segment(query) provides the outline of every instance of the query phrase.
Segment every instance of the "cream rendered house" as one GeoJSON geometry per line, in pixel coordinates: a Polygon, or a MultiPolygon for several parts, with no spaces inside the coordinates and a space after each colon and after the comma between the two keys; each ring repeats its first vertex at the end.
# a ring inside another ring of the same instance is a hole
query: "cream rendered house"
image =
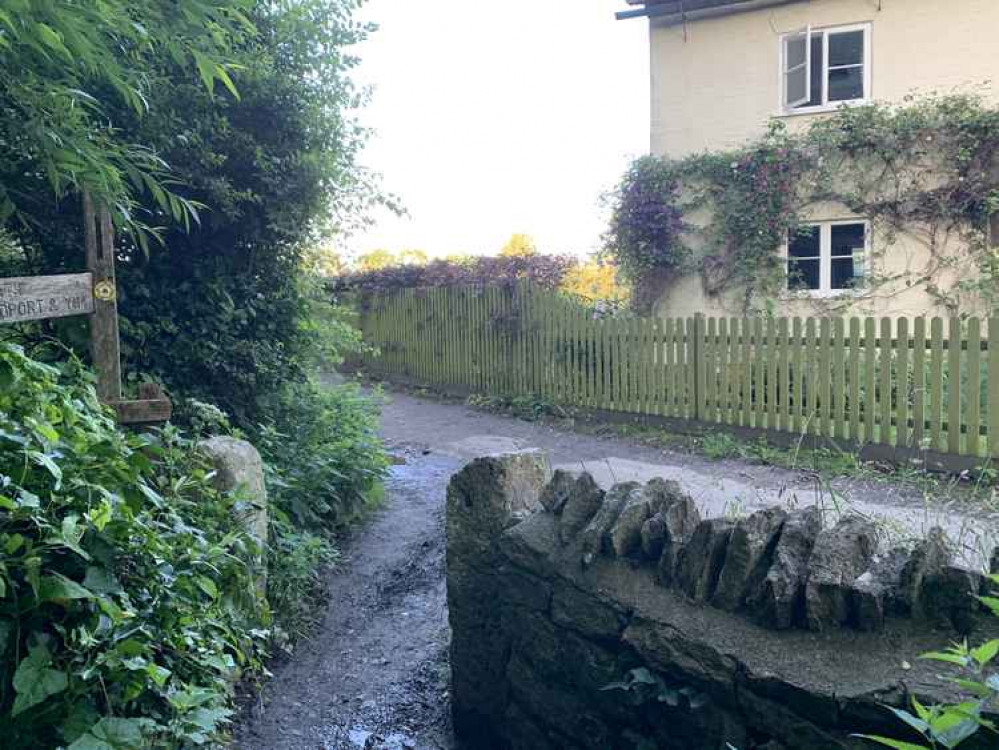
{"type": "MultiPolygon", "coordinates": [[[[618,17],[648,19],[651,55],[651,151],[657,155],[678,158],[702,151],[736,147],[762,135],[773,117],[783,120],[792,131],[837,108],[875,101],[893,103],[921,93],[977,93],[988,102],[999,103],[999,0],[648,0],[627,0],[634,7],[618,17]]],[[[866,220],[837,205],[814,205],[808,209],[809,230],[778,251],[786,255],[790,282],[778,301],[780,314],[807,315],[838,311],[859,314],[916,315],[942,313],[940,300],[926,293],[927,247],[915,237],[897,236],[888,246],[866,220]],[[876,266],[895,281],[875,291],[864,291],[862,278],[876,266]]],[[[656,309],[661,316],[742,314],[747,296],[738,289],[708,295],[699,276],[691,275],[672,282],[656,309]]],[[[948,248],[955,258],[952,271],[934,271],[933,286],[952,287],[962,272],[959,245],[948,248]]],[[[978,299],[953,300],[964,311],[977,311],[978,299]]]]}

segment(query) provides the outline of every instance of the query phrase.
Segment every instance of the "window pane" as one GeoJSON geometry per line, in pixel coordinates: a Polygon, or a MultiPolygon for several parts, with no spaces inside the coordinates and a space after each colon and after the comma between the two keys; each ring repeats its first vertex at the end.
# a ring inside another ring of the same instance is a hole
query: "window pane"
{"type": "Polygon", "coordinates": [[[785,70],[789,70],[798,66],[803,65],[806,61],[806,34],[798,34],[785,39],[785,70]]]}
{"type": "Polygon", "coordinates": [[[864,31],[853,31],[852,32],[832,33],[828,34],[829,54],[829,67],[863,64],[864,58],[864,31]]]}
{"type": "Polygon", "coordinates": [[[796,70],[790,72],[786,74],[786,93],[785,101],[792,105],[803,100],[807,92],[807,81],[808,71],[805,67],[801,67],[796,70]]]}
{"type": "Polygon", "coordinates": [[[820,227],[816,226],[803,227],[797,232],[790,236],[789,241],[788,253],[791,258],[818,258],[820,254],[820,227]]]}
{"type": "Polygon", "coordinates": [[[864,224],[848,224],[846,225],[835,225],[831,227],[831,256],[836,257],[850,257],[856,253],[860,254],[864,253],[866,228],[864,224]]]}
{"type": "MultiPolygon", "coordinates": [[[[813,33],[811,40],[811,69],[809,73],[811,80],[811,96],[809,100],[798,105],[800,107],[817,106],[823,104],[823,91],[824,87],[822,62],[823,56],[823,41],[824,37],[822,33],[813,33]]],[[[788,98],[788,102],[797,100],[788,98]]]]}
{"type": "Polygon", "coordinates": [[[820,263],[819,259],[808,260],[790,259],[788,263],[788,290],[818,290],[820,286],[820,263]]]}
{"type": "Polygon", "coordinates": [[[864,98],[863,77],[863,67],[857,67],[835,70],[830,70],[828,79],[829,93],[828,99],[830,102],[860,99],[864,98]]]}
{"type": "Polygon", "coordinates": [[[833,258],[831,262],[831,288],[839,290],[856,288],[862,286],[864,273],[862,255],[855,258],[833,258]]]}

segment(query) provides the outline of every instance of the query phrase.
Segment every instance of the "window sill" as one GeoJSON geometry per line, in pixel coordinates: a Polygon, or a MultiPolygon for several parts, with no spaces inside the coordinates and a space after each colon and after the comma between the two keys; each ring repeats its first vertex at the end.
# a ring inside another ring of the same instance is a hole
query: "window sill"
{"type": "Polygon", "coordinates": [[[864,295],[866,290],[862,289],[844,289],[840,290],[815,290],[785,291],[780,296],[781,301],[833,300],[844,299],[855,299],[860,298],[864,295]]]}
{"type": "Polygon", "coordinates": [[[830,104],[804,108],[797,108],[789,110],[782,110],[778,112],[776,116],[782,118],[787,118],[819,114],[826,114],[833,113],[842,108],[847,108],[868,105],[872,100],[866,98],[853,100],[841,101],[830,104]]]}

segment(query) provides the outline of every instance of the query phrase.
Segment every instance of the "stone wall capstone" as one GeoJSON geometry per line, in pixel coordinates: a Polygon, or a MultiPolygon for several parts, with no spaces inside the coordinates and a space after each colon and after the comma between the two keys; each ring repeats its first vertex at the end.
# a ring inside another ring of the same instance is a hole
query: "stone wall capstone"
{"type": "Polygon", "coordinates": [[[880,550],[877,529],[864,519],[848,515],[825,524],[818,508],[770,508],[739,519],[700,518],[696,505],[675,482],[623,483],[604,493],[587,474],[551,473],[544,454],[533,452],[477,458],[451,479],[447,504],[448,605],[452,634],[453,709],[457,732],[473,748],[522,750],[659,748],[663,750],[812,750],[868,747],[854,733],[884,734],[914,741],[883,704],[904,705],[913,693],[929,701],[953,698],[938,665],[915,658],[977,628],[984,641],[997,625],[981,613],[975,596],[985,584],[983,574],[954,567],[943,535],[936,531],[913,549],[880,550]]]}

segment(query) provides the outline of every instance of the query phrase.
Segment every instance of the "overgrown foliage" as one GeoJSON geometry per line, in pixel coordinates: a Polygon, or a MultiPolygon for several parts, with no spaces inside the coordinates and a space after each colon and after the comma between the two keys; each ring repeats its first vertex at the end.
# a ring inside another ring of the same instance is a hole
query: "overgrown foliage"
{"type": "Polygon", "coordinates": [[[328,283],[333,294],[355,291],[367,294],[398,289],[480,285],[484,286],[511,285],[523,280],[530,280],[541,288],[554,289],[559,287],[568,273],[578,262],[570,256],[533,254],[492,257],[475,257],[463,262],[436,260],[424,265],[396,265],[365,272],[350,273],[331,278],[328,283]]]}
{"type": "Polygon", "coordinates": [[[187,440],[172,428],[145,435],[122,433],[98,403],[87,376],[73,360],[54,366],[29,359],[18,346],[0,345],[0,634],[0,720],[5,748],[69,747],[73,750],[119,749],[203,745],[219,737],[229,719],[232,676],[258,669],[269,616],[244,563],[255,553],[252,540],[233,528],[232,515],[242,500],[213,490],[209,469],[187,440]]]}
{"type": "MultiPolygon", "coordinates": [[[[201,222],[187,229],[159,210],[152,195],[140,197],[148,225],[157,230],[164,241],[141,252],[130,235],[119,236],[119,305],[126,371],[135,379],[159,379],[173,392],[220,405],[241,426],[251,426],[274,416],[266,411],[275,392],[306,377],[304,363],[312,354],[314,335],[306,322],[314,307],[299,272],[306,254],[320,236],[345,231],[362,221],[366,206],[381,199],[374,181],[355,161],[366,135],[353,121],[350,110],[364,101],[348,77],[356,61],[348,50],[365,38],[369,28],[354,20],[356,0],[291,0],[282,3],[250,2],[244,11],[257,31],[230,50],[231,76],[240,98],[219,86],[212,92],[169,54],[151,54],[144,69],[148,110],[141,116],[102,89],[93,90],[121,142],[140,143],[170,168],[175,193],[201,206],[201,222]]],[[[25,221],[10,226],[33,274],[80,270],[83,262],[78,196],[58,202],[47,198],[34,173],[17,173],[3,179],[8,190],[33,197],[24,209],[25,221]]],[[[42,334],[58,334],[83,352],[82,323],[72,321],[39,325],[42,334]]],[[[240,1],[209,4],[214,8],[242,9],[240,1]]]]}
{"type": "Polygon", "coordinates": [[[677,161],[645,157],[633,165],[611,198],[614,213],[605,248],[631,279],[650,288],[635,298],[640,308],[660,294],[672,271],[699,272],[709,295],[736,288],[745,290],[747,307],[779,294],[786,278],[779,252],[784,242],[819,205],[836,205],[842,212],[870,219],[875,240],[873,262],[867,265],[864,295],[890,295],[915,285],[924,287],[943,307],[956,311],[969,296],[996,306],[999,267],[988,241],[988,219],[999,207],[999,189],[995,169],[999,155],[999,110],[967,94],[908,100],[899,106],[875,104],[842,108],[828,117],[818,119],[800,133],[789,133],[783,122],[775,121],[763,138],[732,151],[697,154],[677,161]],[[926,247],[927,262],[902,276],[879,270],[879,262],[903,236],[926,247]]]}
{"type": "Polygon", "coordinates": [[[156,70],[168,59],[180,75],[210,95],[217,81],[235,95],[236,90],[230,75],[237,65],[237,51],[255,32],[247,16],[253,0],[181,0],[168,6],[156,0],[87,0],[83,2],[4,0],[0,4],[0,225],[13,216],[30,224],[42,196],[60,198],[86,189],[112,207],[120,224],[142,229],[137,214],[141,201],[148,200],[150,209],[184,222],[197,215],[195,204],[174,190],[169,166],[148,143],[123,132],[112,113],[117,110],[141,119],[164,102],[156,99],[156,70]],[[23,190],[24,181],[34,184],[35,190],[23,190]]]}
{"type": "Polygon", "coordinates": [[[674,165],[655,157],[647,156],[638,159],[632,164],[611,196],[612,215],[605,241],[605,252],[614,259],[633,289],[633,304],[640,310],[647,311],[655,300],[655,295],[674,273],[684,266],[691,253],[682,236],[686,228],[682,211],[678,205],[680,185],[674,165]]]}

